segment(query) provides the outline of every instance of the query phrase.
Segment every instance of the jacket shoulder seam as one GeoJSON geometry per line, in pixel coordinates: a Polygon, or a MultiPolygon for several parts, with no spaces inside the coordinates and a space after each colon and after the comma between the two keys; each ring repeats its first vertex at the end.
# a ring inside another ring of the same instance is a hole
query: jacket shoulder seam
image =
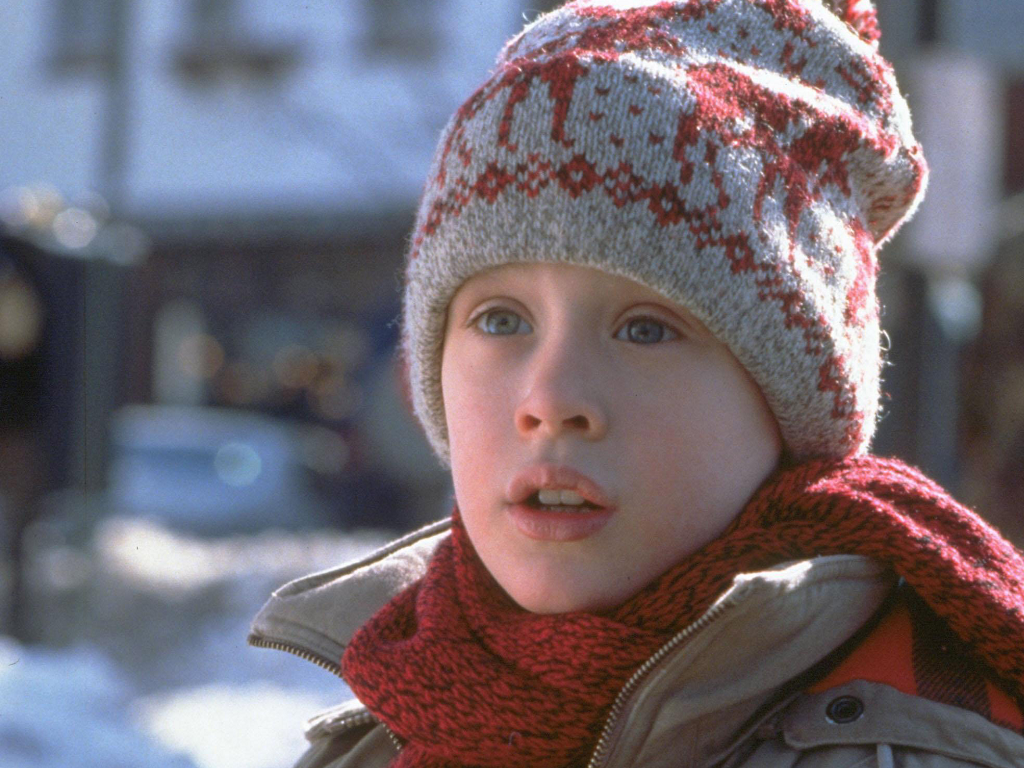
{"type": "Polygon", "coordinates": [[[390,542],[361,558],[342,565],[299,578],[285,584],[272,593],[272,597],[289,597],[333,580],[348,576],[366,567],[384,560],[402,550],[414,546],[420,542],[447,531],[450,527],[450,519],[445,519],[428,525],[390,542]]]}

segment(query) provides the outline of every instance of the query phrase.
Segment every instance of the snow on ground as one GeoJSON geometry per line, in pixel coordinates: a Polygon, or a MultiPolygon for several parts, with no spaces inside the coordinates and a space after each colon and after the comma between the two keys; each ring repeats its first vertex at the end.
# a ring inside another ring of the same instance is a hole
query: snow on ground
{"type": "Polygon", "coordinates": [[[187,754],[194,764],[203,768],[274,768],[293,765],[306,746],[300,725],[312,715],[339,699],[313,691],[260,681],[246,684],[214,683],[145,697],[136,703],[137,718],[143,730],[165,747],[187,754]]]}
{"type": "Polygon", "coordinates": [[[100,523],[86,545],[70,544],[51,532],[38,537],[32,580],[38,644],[22,645],[0,637],[0,764],[5,768],[118,768],[281,768],[292,765],[305,747],[301,724],[320,709],[342,702],[350,694],[343,682],[312,664],[284,653],[248,647],[245,641],[250,620],[274,588],[295,577],[362,556],[386,541],[383,532],[268,533],[211,540],[189,537],[140,519],[110,518],[100,523]]]}
{"type": "Polygon", "coordinates": [[[92,648],[78,648],[62,651],[42,650],[21,646],[7,638],[0,638],[0,761],[5,768],[45,768],[61,766],[80,768],[130,768],[137,765],[152,768],[193,768],[196,764],[172,752],[136,727],[127,711],[131,701],[131,690],[123,675],[103,654],[92,648]]]}

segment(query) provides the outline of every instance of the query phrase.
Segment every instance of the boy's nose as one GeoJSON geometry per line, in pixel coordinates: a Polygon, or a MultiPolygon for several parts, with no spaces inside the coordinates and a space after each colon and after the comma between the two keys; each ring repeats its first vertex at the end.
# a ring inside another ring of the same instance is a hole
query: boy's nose
{"type": "Polygon", "coordinates": [[[588,391],[593,382],[578,366],[570,366],[564,358],[549,365],[538,365],[530,382],[529,389],[515,410],[514,415],[516,430],[524,437],[542,436],[550,438],[572,434],[590,440],[601,439],[607,430],[607,417],[597,401],[588,391]]]}

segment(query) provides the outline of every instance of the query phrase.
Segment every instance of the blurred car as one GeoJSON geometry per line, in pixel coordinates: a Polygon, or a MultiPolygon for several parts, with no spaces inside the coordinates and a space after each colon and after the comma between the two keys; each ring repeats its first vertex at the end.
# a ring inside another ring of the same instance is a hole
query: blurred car
{"type": "MultiPolygon", "coordinates": [[[[178,406],[127,406],[116,413],[111,426],[111,457],[107,498],[113,512],[151,517],[176,528],[206,534],[246,532],[268,527],[303,528],[333,524],[329,508],[312,488],[309,467],[310,430],[257,414],[227,409],[178,406]]],[[[334,451],[343,451],[344,446],[333,445],[334,451]]],[[[324,441],[322,433],[318,436],[322,450],[324,441]]]]}

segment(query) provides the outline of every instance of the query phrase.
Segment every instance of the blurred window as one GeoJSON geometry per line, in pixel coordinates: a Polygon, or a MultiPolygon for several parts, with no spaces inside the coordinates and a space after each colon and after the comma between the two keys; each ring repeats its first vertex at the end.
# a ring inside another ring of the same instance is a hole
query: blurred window
{"type": "Polygon", "coordinates": [[[42,414],[41,382],[43,373],[42,342],[44,326],[43,300],[31,275],[21,269],[13,258],[0,249],[0,433],[4,428],[34,426],[42,414]]]}
{"type": "Polygon", "coordinates": [[[251,79],[276,78],[294,69],[299,59],[299,45],[296,41],[263,39],[254,35],[246,23],[245,10],[239,0],[189,0],[184,39],[176,51],[175,66],[179,74],[196,83],[208,83],[223,75],[238,75],[251,79]]]}
{"type": "Polygon", "coordinates": [[[427,59],[434,55],[438,47],[438,16],[441,11],[437,0],[366,0],[365,6],[368,17],[368,32],[367,47],[372,55],[384,57],[418,58],[427,59]]]}
{"type": "Polygon", "coordinates": [[[1007,88],[1005,103],[1006,107],[1005,192],[1011,194],[1024,192],[1024,76],[1010,82],[1007,88]]]}
{"type": "Polygon", "coordinates": [[[563,4],[568,0],[526,0],[524,12],[527,13],[527,18],[533,19],[537,12],[548,12],[563,4]]]}
{"type": "Polygon", "coordinates": [[[239,9],[237,0],[192,0],[191,5],[190,21],[193,35],[197,42],[208,45],[231,41],[237,37],[239,23],[238,14],[239,9]]]}
{"type": "Polygon", "coordinates": [[[115,0],[55,0],[53,7],[53,46],[51,60],[52,67],[61,72],[90,72],[108,67],[111,54],[111,44],[113,33],[115,0]]]}

